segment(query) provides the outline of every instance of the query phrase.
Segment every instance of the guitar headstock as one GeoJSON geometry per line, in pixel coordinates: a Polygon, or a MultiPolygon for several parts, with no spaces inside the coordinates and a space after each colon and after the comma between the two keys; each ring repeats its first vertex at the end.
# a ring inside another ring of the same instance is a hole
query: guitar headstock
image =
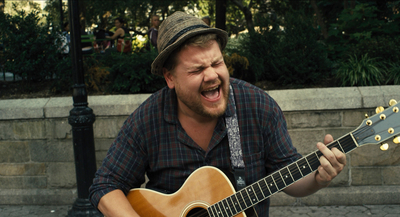
{"type": "Polygon", "coordinates": [[[386,151],[388,147],[387,143],[383,143],[392,138],[394,143],[400,143],[400,110],[399,112],[400,103],[398,103],[394,100],[390,100],[388,108],[378,107],[376,110],[377,114],[366,118],[358,128],[352,133],[355,139],[359,146],[367,144],[381,144],[381,149],[386,151]]]}

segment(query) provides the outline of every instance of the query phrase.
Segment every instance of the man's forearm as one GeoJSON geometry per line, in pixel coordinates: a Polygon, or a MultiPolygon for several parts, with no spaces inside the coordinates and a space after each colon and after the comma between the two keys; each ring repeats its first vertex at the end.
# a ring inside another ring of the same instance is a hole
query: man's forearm
{"type": "Polygon", "coordinates": [[[115,190],[109,193],[108,193],[101,198],[98,205],[98,208],[102,213],[103,214],[108,217],[135,217],[139,216],[133,209],[123,192],[120,190],[115,190]]]}

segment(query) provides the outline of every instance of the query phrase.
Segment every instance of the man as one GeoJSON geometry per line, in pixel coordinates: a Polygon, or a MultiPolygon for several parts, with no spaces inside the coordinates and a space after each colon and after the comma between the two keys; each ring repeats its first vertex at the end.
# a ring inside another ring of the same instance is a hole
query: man
{"type": "Polygon", "coordinates": [[[158,30],[160,23],[159,16],[157,15],[152,15],[150,19],[151,27],[148,32],[149,40],[151,44],[154,48],[157,48],[158,30]]]}
{"type": "MultiPolygon", "coordinates": [[[[237,115],[237,122],[239,126],[241,151],[245,166],[245,181],[250,185],[268,174],[297,160],[300,156],[292,145],[282,112],[274,100],[262,90],[243,81],[230,78],[221,51],[226,45],[228,38],[225,31],[209,27],[199,19],[181,12],[176,12],[165,20],[160,28],[160,38],[158,46],[159,54],[152,64],[152,74],[163,75],[168,85],[151,96],[127,119],[97,173],[90,191],[90,200],[105,216],[138,216],[126,198],[128,191],[133,188],[138,188],[145,180],[145,174],[150,178],[145,187],[167,194],[176,192],[192,172],[203,166],[212,166],[224,171],[229,178],[233,179],[230,145],[231,133],[227,133],[230,127],[228,119],[237,115]]],[[[320,157],[321,165],[317,171],[284,189],[287,194],[298,197],[311,194],[324,187],[328,186],[330,182],[343,168],[346,162],[345,155],[335,148],[331,150],[321,143],[316,146],[325,155],[320,157]]],[[[268,216],[269,198],[253,206],[258,216],[268,216]]],[[[328,143],[334,139],[328,134],[323,142],[328,143]]]]}

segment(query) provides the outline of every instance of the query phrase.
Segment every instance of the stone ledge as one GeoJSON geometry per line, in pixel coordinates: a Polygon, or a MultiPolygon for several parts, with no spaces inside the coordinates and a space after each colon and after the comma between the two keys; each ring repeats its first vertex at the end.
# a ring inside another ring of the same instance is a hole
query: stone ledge
{"type": "MultiPolygon", "coordinates": [[[[277,90],[267,91],[280,105],[283,111],[292,111],[348,109],[373,108],[379,106],[387,106],[388,100],[393,99],[400,101],[400,85],[393,85],[389,86],[357,87],[329,88],[304,89],[284,90],[277,90]]],[[[69,116],[69,112],[73,107],[73,102],[72,97],[44,98],[30,99],[0,100],[0,120],[26,119],[37,118],[64,118],[69,116]]],[[[96,116],[109,116],[128,115],[134,111],[140,104],[150,96],[150,94],[134,94],[130,95],[117,95],[95,96],[89,96],[88,99],[89,106],[93,111],[96,116]]]]}
{"type": "MultiPolygon", "coordinates": [[[[325,188],[310,196],[301,198],[296,198],[289,196],[282,192],[272,196],[271,199],[271,206],[279,206],[298,205],[300,204],[316,206],[333,205],[362,205],[367,204],[372,205],[389,204],[398,203],[400,200],[400,186],[376,186],[372,187],[368,186],[364,186],[360,187],[337,187],[325,188]]],[[[38,204],[43,205],[56,205],[73,204],[77,197],[77,191],[69,189],[56,190],[46,189],[2,189],[0,192],[0,205],[34,205],[38,204]]]]}
{"type": "Polygon", "coordinates": [[[323,189],[309,196],[301,198],[294,198],[282,192],[272,196],[271,199],[271,206],[278,206],[297,205],[301,204],[314,206],[335,205],[362,205],[366,204],[373,205],[377,205],[399,203],[400,199],[400,186],[362,186],[358,187],[331,187],[323,189]]]}
{"type": "Polygon", "coordinates": [[[0,204],[3,205],[52,205],[73,204],[77,197],[77,189],[2,189],[0,192],[0,204]]]}

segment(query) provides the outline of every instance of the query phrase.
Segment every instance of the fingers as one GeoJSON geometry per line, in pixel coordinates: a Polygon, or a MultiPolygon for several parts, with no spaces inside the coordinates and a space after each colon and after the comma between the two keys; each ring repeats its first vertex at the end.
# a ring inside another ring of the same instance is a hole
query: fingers
{"type": "MultiPolygon", "coordinates": [[[[331,150],[322,143],[317,143],[317,146],[323,155],[323,156],[320,157],[320,164],[321,164],[318,169],[318,174],[316,175],[316,179],[318,183],[322,186],[327,186],[333,178],[337,176],[343,169],[346,164],[346,155],[336,148],[332,148],[332,150],[331,150]]],[[[330,143],[334,140],[333,139],[331,135],[326,135],[324,141],[326,144],[330,143]]]]}
{"type": "Polygon", "coordinates": [[[332,135],[328,134],[324,137],[324,144],[326,145],[332,142],[333,140],[333,139],[332,135]]]}

